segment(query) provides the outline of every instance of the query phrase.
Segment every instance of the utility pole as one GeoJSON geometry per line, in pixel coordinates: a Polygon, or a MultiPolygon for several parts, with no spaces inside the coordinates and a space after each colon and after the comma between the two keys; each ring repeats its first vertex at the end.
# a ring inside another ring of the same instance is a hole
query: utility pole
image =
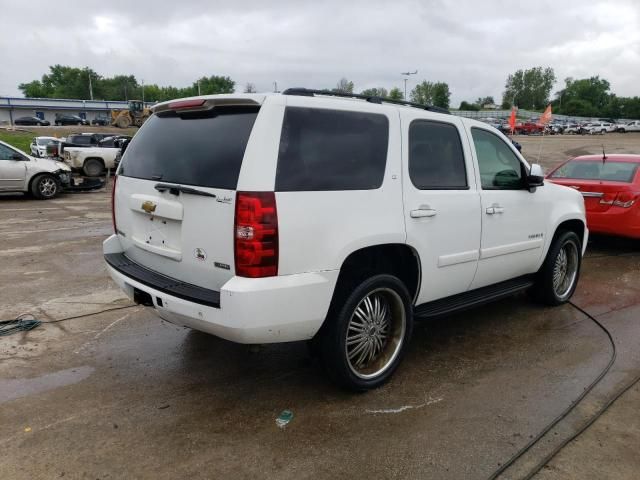
{"type": "Polygon", "coordinates": [[[407,86],[408,76],[417,74],[419,72],[416,70],[412,72],[411,71],[403,72],[400,74],[405,76],[404,81],[404,99],[406,102],[407,98],[407,86]]]}
{"type": "Polygon", "coordinates": [[[142,93],[142,97],[143,109],[144,107],[144,79],[141,79],[142,93]]]}
{"type": "Polygon", "coordinates": [[[200,81],[199,78],[197,82],[198,92],[198,96],[202,95],[201,94],[200,81]]]}
{"type": "Polygon", "coordinates": [[[275,81],[273,82],[274,86],[274,93],[279,93],[278,90],[277,85],[277,81],[275,81]]]}
{"type": "Polygon", "coordinates": [[[93,97],[92,83],[91,74],[89,71],[89,86],[90,98],[91,100],[95,99],[93,97]]]}

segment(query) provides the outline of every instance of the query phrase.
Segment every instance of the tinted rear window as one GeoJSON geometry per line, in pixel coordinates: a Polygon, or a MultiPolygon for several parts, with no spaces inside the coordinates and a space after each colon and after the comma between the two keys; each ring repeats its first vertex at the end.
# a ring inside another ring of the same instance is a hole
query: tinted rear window
{"type": "Polygon", "coordinates": [[[70,136],[67,141],[70,143],[72,143],[80,145],[89,145],[93,142],[91,136],[86,135],[79,135],[77,136],[70,136]]]}
{"type": "Polygon", "coordinates": [[[123,158],[120,174],[125,176],[171,183],[229,189],[236,189],[243,157],[253,125],[258,113],[258,108],[226,108],[204,113],[178,115],[174,113],[153,115],[131,141],[123,158]]]}
{"type": "Polygon", "coordinates": [[[276,181],[276,191],[321,191],[378,189],[382,184],[386,162],[388,143],[388,121],[386,116],[380,114],[296,107],[286,107],[280,143],[276,181]]]}
{"type": "Polygon", "coordinates": [[[560,178],[590,180],[613,181],[624,182],[628,183],[632,182],[638,165],[637,163],[608,161],[603,162],[599,160],[595,161],[574,161],[572,160],[562,166],[551,175],[552,178],[560,178]]]}

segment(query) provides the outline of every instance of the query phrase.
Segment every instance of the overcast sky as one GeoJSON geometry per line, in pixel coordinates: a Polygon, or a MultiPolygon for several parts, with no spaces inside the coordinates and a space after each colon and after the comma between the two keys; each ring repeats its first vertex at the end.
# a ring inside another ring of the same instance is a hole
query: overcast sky
{"type": "Polygon", "coordinates": [[[0,95],[20,96],[17,84],[41,77],[53,63],[92,68],[103,76],[132,73],[140,80],[161,85],[185,86],[201,75],[230,75],[240,92],[248,81],[254,83],[259,91],[271,91],[276,80],[280,89],[293,86],[317,88],[333,87],[343,75],[354,82],[357,91],[370,87],[404,87],[401,72],[418,69],[418,74],[409,78],[409,89],[423,79],[448,82],[452,93],[452,106],[490,94],[499,102],[508,73],[537,65],[553,67],[559,80],[554,89],[560,88],[565,76],[584,77],[597,74],[609,80],[615,93],[626,96],[640,95],[640,1],[483,1],[464,0],[403,1],[263,1],[167,0],[137,1],[127,0],[56,2],[50,0],[4,1],[1,7],[2,14],[0,95]]]}

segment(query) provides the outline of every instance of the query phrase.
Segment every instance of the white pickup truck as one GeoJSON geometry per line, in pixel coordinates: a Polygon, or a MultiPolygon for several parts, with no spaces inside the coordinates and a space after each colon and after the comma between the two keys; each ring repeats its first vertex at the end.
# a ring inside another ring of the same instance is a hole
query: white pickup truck
{"type": "Polygon", "coordinates": [[[93,177],[99,176],[105,169],[115,170],[117,166],[119,159],[120,148],[88,147],[65,147],[63,160],[67,164],[74,170],[82,171],[86,176],[93,177]]]}
{"type": "Polygon", "coordinates": [[[640,132],[640,121],[635,120],[637,121],[632,121],[626,124],[618,124],[618,126],[617,131],[621,133],[632,132],[640,132]]]}

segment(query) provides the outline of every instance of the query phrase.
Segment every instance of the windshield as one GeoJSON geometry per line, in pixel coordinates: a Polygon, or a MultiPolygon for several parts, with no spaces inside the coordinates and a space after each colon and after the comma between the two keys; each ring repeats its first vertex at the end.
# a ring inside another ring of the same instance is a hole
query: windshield
{"type": "Polygon", "coordinates": [[[37,144],[41,146],[48,145],[54,143],[54,139],[50,139],[38,138],[37,140],[37,144]]]}
{"type": "Polygon", "coordinates": [[[638,164],[629,162],[603,161],[599,160],[589,161],[579,161],[571,160],[553,173],[550,178],[560,178],[590,180],[611,181],[624,182],[629,183],[633,181],[638,164]]]}

